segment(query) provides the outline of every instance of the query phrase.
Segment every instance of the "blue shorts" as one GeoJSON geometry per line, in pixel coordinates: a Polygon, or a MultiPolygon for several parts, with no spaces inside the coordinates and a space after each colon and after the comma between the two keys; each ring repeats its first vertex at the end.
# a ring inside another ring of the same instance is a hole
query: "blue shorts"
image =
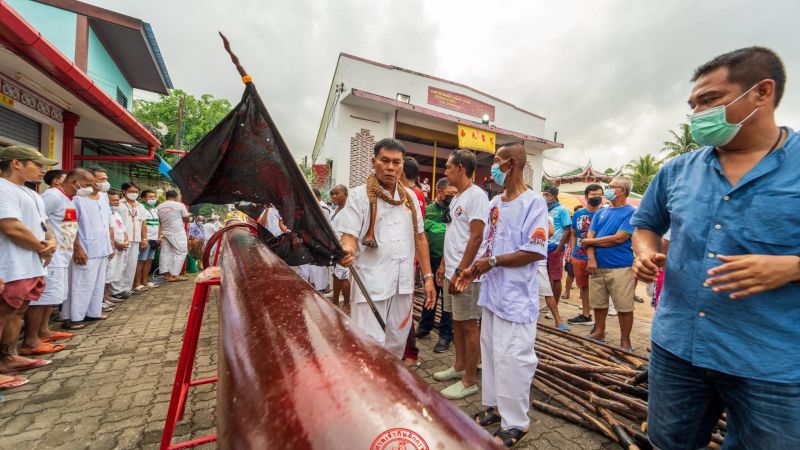
{"type": "Polygon", "coordinates": [[[158,240],[148,240],[148,246],[143,249],[141,249],[139,255],[138,260],[140,261],[153,260],[155,257],[155,253],[159,245],[158,240]]]}

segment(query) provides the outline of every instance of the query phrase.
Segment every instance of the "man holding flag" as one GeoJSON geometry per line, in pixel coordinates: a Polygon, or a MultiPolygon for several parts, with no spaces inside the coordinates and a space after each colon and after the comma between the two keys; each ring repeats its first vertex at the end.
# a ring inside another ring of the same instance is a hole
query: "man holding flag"
{"type": "Polygon", "coordinates": [[[341,244],[346,254],[339,263],[346,267],[353,265],[363,278],[365,287],[386,324],[385,334],[381,329],[359,288],[352,291],[351,318],[363,331],[385,346],[388,351],[401,358],[412,322],[412,311],[414,280],[414,260],[416,256],[422,270],[426,295],[426,306],[432,309],[436,300],[434,281],[431,269],[423,219],[415,194],[399,182],[405,151],[403,144],[395,139],[385,138],[374,146],[373,173],[368,179],[366,184],[352,189],[344,209],[340,214],[336,231],[342,233],[341,244]],[[375,237],[368,246],[363,238],[368,235],[375,237]]]}

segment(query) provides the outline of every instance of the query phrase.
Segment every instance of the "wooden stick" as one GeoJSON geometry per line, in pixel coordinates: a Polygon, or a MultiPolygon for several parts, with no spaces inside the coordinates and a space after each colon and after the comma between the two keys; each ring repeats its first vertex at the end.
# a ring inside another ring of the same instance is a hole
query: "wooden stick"
{"type": "Polygon", "coordinates": [[[592,366],[576,364],[571,364],[560,362],[548,362],[549,365],[573,372],[590,373],[605,373],[618,374],[632,376],[637,374],[636,370],[630,369],[600,366],[592,366]]]}
{"type": "Polygon", "coordinates": [[[639,400],[620,394],[597,384],[586,380],[568,372],[548,365],[545,363],[539,363],[544,370],[548,370],[555,375],[568,380],[578,386],[585,389],[589,389],[602,396],[617,401],[642,412],[647,412],[647,406],[639,400]]]}
{"type": "Polygon", "coordinates": [[[623,449],[630,450],[640,450],[638,446],[633,441],[624,428],[620,424],[611,414],[608,410],[598,405],[597,409],[599,413],[611,426],[618,439],[618,442],[623,449]]]}
{"type": "Polygon", "coordinates": [[[554,400],[576,413],[585,420],[593,425],[598,430],[609,436],[613,435],[612,430],[607,427],[588,411],[594,411],[596,414],[596,410],[590,403],[588,406],[588,410],[579,403],[574,401],[568,397],[555,392],[551,390],[540,381],[542,380],[534,380],[534,384],[544,393],[554,400]]]}
{"type": "Polygon", "coordinates": [[[579,343],[586,342],[590,343],[621,353],[627,354],[638,358],[645,361],[649,361],[649,359],[637,354],[608,344],[596,342],[582,336],[567,332],[545,324],[538,323],[536,328],[542,329],[552,334],[554,334],[579,343]]]}

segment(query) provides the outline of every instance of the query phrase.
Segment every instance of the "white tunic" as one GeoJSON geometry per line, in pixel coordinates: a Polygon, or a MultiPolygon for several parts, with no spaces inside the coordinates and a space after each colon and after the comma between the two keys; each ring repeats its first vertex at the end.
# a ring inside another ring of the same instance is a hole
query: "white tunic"
{"type": "MultiPolygon", "coordinates": [[[[137,244],[142,241],[142,230],[145,225],[148,213],[144,206],[138,202],[134,202],[134,205],[130,205],[127,201],[120,201],[119,212],[127,233],[129,242],[137,244]]],[[[138,245],[134,246],[132,243],[132,247],[138,247],[138,245]]]]}
{"type": "Polygon", "coordinates": [[[80,245],[86,253],[88,258],[108,257],[112,252],[111,242],[109,232],[109,224],[111,211],[106,193],[100,192],[97,200],[87,197],[78,197],[72,198],[78,214],[78,234],[80,245]]]}
{"type": "MultiPolygon", "coordinates": [[[[366,247],[361,242],[369,227],[370,217],[370,208],[365,184],[351,190],[345,207],[337,216],[335,232],[348,234],[356,237],[358,242],[358,252],[355,257],[354,266],[361,276],[368,291],[373,300],[386,300],[398,294],[413,294],[415,245],[416,233],[424,233],[424,223],[415,194],[411,189],[405,188],[408,196],[413,199],[413,211],[409,209],[405,203],[395,206],[378,199],[375,229],[375,238],[378,243],[378,248],[366,247]],[[412,214],[417,214],[417,230],[412,230],[412,214]]],[[[366,301],[359,289],[351,289],[353,302],[362,303],[366,301]]],[[[394,191],[394,199],[399,199],[398,192],[394,191]]]]}
{"type": "MultiPolygon", "coordinates": [[[[39,240],[44,240],[45,234],[43,227],[46,222],[46,217],[44,204],[38,193],[24,186],[17,185],[0,176],[0,219],[12,218],[21,221],[34,235],[39,240]]],[[[18,246],[12,242],[5,234],[0,233],[0,277],[6,282],[44,276],[46,273],[39,255],[35,252],[18,246]]]]}
{"type": "Polygon", "coordinates": [[[77,212],[74,202],[59,188],[50,188],[42,196],[49,225],[51,226],[57,242],[57,248],[48,267],[55,268],[64,268],[68,267],[71,261],[73,252],[74,242],[78,232],[77,212]]]}

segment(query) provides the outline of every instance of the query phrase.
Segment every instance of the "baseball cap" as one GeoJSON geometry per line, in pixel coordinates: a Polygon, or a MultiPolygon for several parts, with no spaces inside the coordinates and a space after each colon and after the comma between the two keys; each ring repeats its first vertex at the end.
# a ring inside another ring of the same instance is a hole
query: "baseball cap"
{"type": "Polygon", "coordinates": [[[13,145],[0,149],[0,161],[18,160],[23,161],[31,161],[46,166],[51,166],[59,164],[59,161],[46,158],[38,151],[32,148],[17,145],[13,145]]]}

